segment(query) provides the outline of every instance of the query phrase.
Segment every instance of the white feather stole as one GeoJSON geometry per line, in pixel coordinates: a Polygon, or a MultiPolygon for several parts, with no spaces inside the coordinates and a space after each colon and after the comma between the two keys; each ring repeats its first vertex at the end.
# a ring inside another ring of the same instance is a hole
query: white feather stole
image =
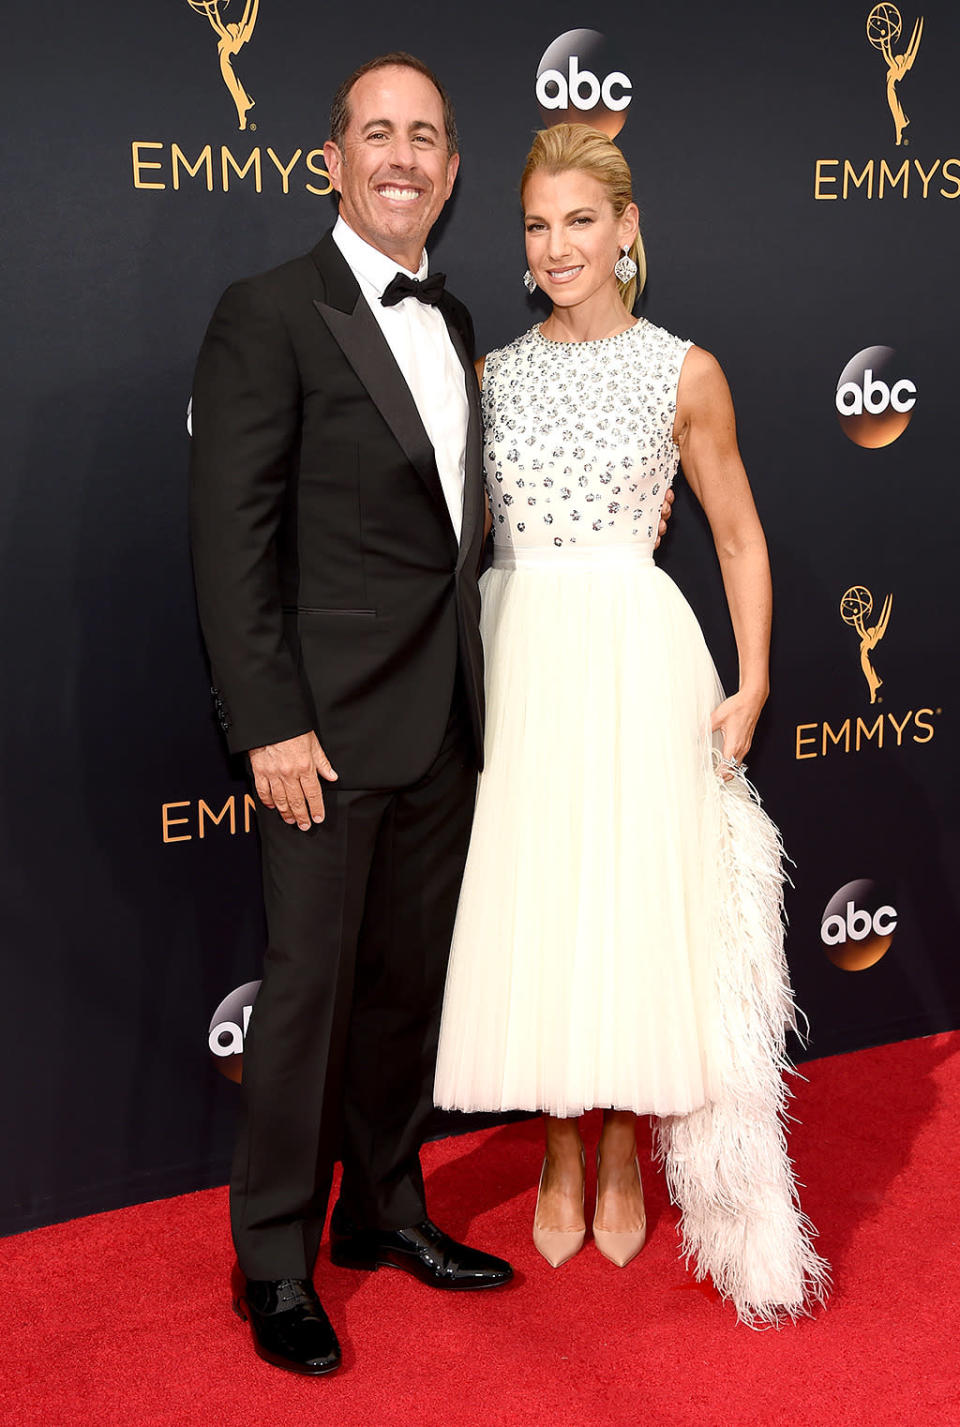
{"type": "Polygon", "coordinates": [[[788,1091],[783,1074],[793,1069],[786,1052],[786,1028],[795,1028],[797,1017],[784,953],[783,850],[777,829],[762,809],[757,793],[742,774],[720,785],[721,889],[715,980],[723,1041],[721,1088],[707,1105],[689,1114],[665,1117],[655,1123],[656,1154],[664,1165],[670,1196],[681,1212],[682,1255],[694,1262],[698,1281],[709,1274],[721,1295],[734,1303],[740,1321],[754,1327],[774,1325],[810,1312],[814,1303],[825,1301],[831,1283],[828,1263],[813,1249],[814,1228],[802,1212],[786,1141],[788,1091]]]}

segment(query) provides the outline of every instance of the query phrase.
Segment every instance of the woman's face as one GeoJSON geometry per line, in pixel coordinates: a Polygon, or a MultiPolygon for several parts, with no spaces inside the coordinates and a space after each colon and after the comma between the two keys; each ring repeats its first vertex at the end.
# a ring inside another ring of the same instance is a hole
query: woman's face
{"type": "Polygon", "coordinates": [[[613,268],[624,247],[629,247],[637,233],[638,211],[631,203],[618,220],[601,182],[581,170],[551,174],[540,169],[530,177],[523,194],[527,262],[538,285],[557,306],[576,306],[590,298],[608,283],[617,288],[613,268]]]}

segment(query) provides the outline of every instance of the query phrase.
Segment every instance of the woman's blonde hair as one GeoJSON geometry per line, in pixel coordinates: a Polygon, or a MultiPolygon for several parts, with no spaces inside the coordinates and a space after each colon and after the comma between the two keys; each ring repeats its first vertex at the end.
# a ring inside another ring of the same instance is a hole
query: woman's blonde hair
{"type": "MultiPolygon", "coordinates": [[[[551,174],[574,171],[587,173],[602,185],[618,219],[633,200],[631,172],[623,154],[607,135],[584,124],[559,124],[537,133],[526,160],[520,183],[521,196],[534,173],[543,170],[551,174]]],[[[625,283],[618,282],[620,295],[628,312],[632,312],[637,297],[643,288],[646,276],[646,257],[639,230],[629,252],[637,266],[636,276],[625,283]]]]}

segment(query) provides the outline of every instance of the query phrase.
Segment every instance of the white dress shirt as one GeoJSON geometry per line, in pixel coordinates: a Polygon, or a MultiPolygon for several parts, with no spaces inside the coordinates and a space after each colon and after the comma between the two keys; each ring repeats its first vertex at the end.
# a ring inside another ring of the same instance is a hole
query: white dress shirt
{"type": "Polygon", "coordinates": [[[469,411],[462,367],[439,308],[411,296],[385,308],[379,299],[398,270],[422,281],[429,271],[425,251],[418,272],[410,272],[360,238],[340,216],[333,230],[333,239],[358,282],[360,289],[379,325],[413,397],[425,429],[433,447],[441,485],[458,543],[462,524],[465,448],[469,411]]]}

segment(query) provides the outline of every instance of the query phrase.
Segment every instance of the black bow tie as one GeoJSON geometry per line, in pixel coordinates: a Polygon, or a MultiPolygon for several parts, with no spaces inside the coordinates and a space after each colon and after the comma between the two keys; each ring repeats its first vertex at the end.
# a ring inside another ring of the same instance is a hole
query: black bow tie
{"type": "Polygon", "coordinates": [[[394,306],[408,296],[412,296],[425,303],[435,305],[439,303],[444,289],[445,277],[444,273],[435,273],[421,281],[398,271],[385,289],[380,299],[382,304],[387,307],[394,306]]]}

